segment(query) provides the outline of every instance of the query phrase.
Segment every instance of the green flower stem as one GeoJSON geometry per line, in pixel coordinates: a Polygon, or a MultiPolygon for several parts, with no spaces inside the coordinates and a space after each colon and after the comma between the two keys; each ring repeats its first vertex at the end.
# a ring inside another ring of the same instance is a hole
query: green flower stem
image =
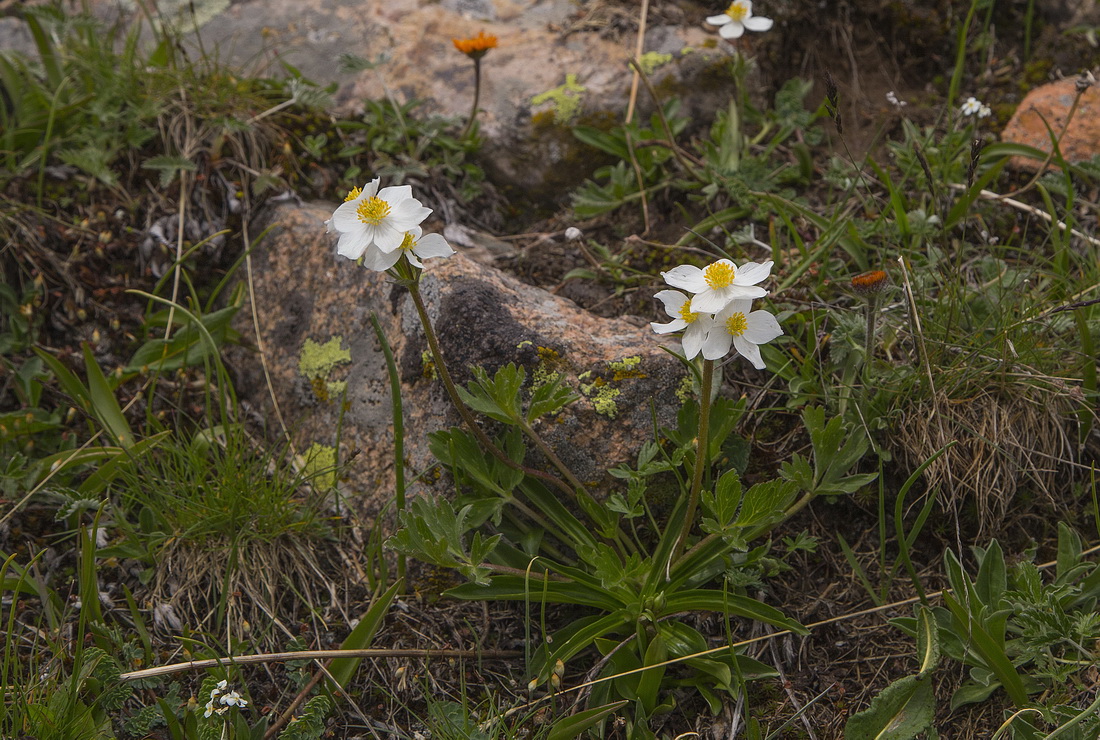
{"type": "MultiPolygon", "coordinates": [[[[400,381],[391,348],[382,330],[376,314],[372,311],[370,319],[381,346],[387,366],[391,387],[392,415],[394,430],[395,484],[395,504],[399,516],[404,513],[406,488],[404,461],[404,439],[403,416],[400,381]]],[[[399,553],[397,561],[397,581],[404,583],[406,574],[406,556],[399,553]]]]}
{"type": "Polygon", "coordinates": [[[572,496],[576,496],[576,492],[565,482],[554,475],[518,464],[506,455],[482,430],[468,408],[462,401],[444,362],[440,348],[429,318],[417,283],[412,281],[404,281],[408,287],[426,336],[436,368],[453,405],[462,418],[464,423],[484,449],[510,468],[539,479],[551,484],[572,496]]]}
{"type": "Polygon", "coordinates": [[[682,530],[674,553],[681,551],[692,529],[701,491],[704,469],[709,463],[709,425],[714,362],[710,360],[704,360],[701,385],[699,426],[692,484],[682,530]]]}
{"type": "Polygon", "coordinates": [[[465,139],[471,131],[478,112],[479,99],[480,95],[480,58],[474,58],[475,76],[475,83],[473,105],[466,124],[458,138],[465,139]]]}

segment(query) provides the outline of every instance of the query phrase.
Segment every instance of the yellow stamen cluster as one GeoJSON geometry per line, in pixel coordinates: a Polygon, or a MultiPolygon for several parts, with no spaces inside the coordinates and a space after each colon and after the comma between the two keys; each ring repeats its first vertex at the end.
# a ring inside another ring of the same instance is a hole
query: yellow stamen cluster
{"type": "Polygon", "coordinates": [[[475,60],[481,58],[488,50],[497,46],[498,38],[492,35],[486,35],[482,29],[476,37],[472,37],[467,39],[452,39],[456,49],[475,60]]]}
{"type": "Polygon", "coordinates": [[[735,336],[742,336],[747,329],[747,319],[744,313],[737,312],[728,317],[726,321],[726,328],[730,335],[735,336]]]}
{"type": "Polygon", "coordinates": [[[748,16],[749,12],[747,7],[742,2],[733,2],[725,13],[733,22],[741,22],[748,16]]]}
{"type": "Polygon", "coordinates": [[[713,289],[717,289],[726,287],[732,284],[735,278],[735,270],[732,264],[725,262],[717,262],[707,267],[704,271],[704,279],[708,286],[713,289]]]}
{"type": "Polygon", "coordinates": [[[691,304],[690,300],[685,300],[679,311],[680,316],[686,323],[690,324],[697,320],[699,315],[698,312],[691,312],[690,309],[691,304]]]}
{"type": "Polygon", "coordinates": [[[377,226],[390,214],[391,209],[389,203],[375,196],[361,201],[357,208],[357,214],[360,221],[366,224],[377,226]]]}
{"type": "Polygon", "coordinates": [[[344,202],[348,202],[353,200],[357,198],[361,195],[362,191],[359,187],[353,187],[348,193],[344,199],[344,202]]]}
{"type": "Polygon", "coordinates": [[[414,237],[412,232],[406,232],[402,242],[399,246],[399,249],[406,250],[411,250],[415,245],[414,237]]]}

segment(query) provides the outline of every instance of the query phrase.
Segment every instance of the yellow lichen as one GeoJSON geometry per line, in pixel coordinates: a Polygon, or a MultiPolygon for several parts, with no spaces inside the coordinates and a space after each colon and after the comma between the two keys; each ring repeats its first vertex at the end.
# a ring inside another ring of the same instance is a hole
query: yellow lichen
{"type": "Polygon", "coordinates": [[[651,51],[642,55],[639,59],[639,64],[645,74],[650,75],[658,68],[668,63],[673,59],[672,54],[651,51]]]}
{"type": "Polygon", "coordinates": [[[535,96],[531,100],[532,104],[537,106],[549,102],[553,105],[552,109],[555,122],[561,125],[567,124],[576,116],[580,109],[581,96],[587,89],[577,83],[575,74],[567,74],[565,83],[557,87],[535,96]]]}
{"type": "Polygon", "coordinates": [[[431,380],[435,380],[437,376],[437,369],[430,351],[426,350],[422,352],[422,374],[425,379],[431,380]]]}
{"type": "Polygon", "coordinates": [[[346,390],[346,381],[331,381],[327,378],[333,370],[339,366],[351,363],[350,351],[341,347],[343,337],[336,335],[322,345],[307,337],[300,353],[299,372],[308,379],[318,401],[329,402],[333,397],[342,395],[346,390]]]}
{"type": "Polygon", "coordinates": [[[627,379],[640,379],[648,376],[637,368],[641,362],[640,356],[626,357],[619,361],[615,361],[609,362],[609,366],[614,372],[612,380],[617,382],[627,379]]]}
{"type": "Polygon", "coordinates": [[[689,374],[683,377],[675,392],[676,397],[681,403],[685,403],[695,396],[693,377],[689,374]]]}
{"type": "Polygon", "coordinates": [[[333,487],[336,481],[335,476],[336,448],[314,443],[303,455],[304,461],[302,468],[303,475],[311,480],[313,486],[319,490],[327,490],[333,487]]]}

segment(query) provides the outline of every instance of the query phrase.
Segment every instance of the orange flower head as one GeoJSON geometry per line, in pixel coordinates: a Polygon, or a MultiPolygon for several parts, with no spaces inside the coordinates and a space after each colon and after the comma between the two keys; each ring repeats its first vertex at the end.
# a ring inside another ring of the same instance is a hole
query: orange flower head
{"type": "Polygon", "coordinates": [[[496,47],[498,42],[497,37],[492,35],[486,35],[482,29],[476,37],[464,39],[453,39],[453,43],[458,50],[476,61],[482,57],[488,50],[496,47]]]}
{"type": "Polygon", "coordinates": [[[851,283],[853,289],[858,292],[864,294],[872,294],[880,292],[884,289],[889,282],[889,278],[886,272],[879,270],[859,274],[852,278],[851,283]]]}

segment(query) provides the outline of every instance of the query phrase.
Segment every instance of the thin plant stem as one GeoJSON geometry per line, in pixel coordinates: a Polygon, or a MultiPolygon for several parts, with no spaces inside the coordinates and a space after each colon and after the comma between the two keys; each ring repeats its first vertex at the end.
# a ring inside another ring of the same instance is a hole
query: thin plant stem
{"type": "MultiPolygon", "coordinates": [[[[406,486],[404,464],[404,443],[403,410],[400,381],[392,351],[376,315],[373,311],[369,317],[380,344],[385,359],[390,382],[394,439],[395,493],[395,503],[399,518],[405,511],[405,502],[406,486]]],[[[397,560],[397,581],[404,583],[406,574],[406,555],[399,554],[397,560]]]]}
{"type": "Polygon", "coordinates": [[[682,550],[691,531],[701,491],[704,470],[709,461],[709,425],[714,362],[704,359],[701,384],[699,425],[693,478],[682,530],[674,551],[674,555],[682,550]]]}
{"type": "Polygon", "coordinates": [[[473,102],[471,110],[466,124],[458,138],[465,139],[471,131],[478,112],[480,93],[480,58],[473,58],[474,68],[475,82],[473,102]]]}
{"type": "Polygon", "coordinates": [[[413,281],[407,281],[409,290],[425,333],[436,368],[453,405],[467,427],[484,449],[510,468],[547,482],[574,497],[578,493],[566,483],[554,475],[518,464],[506,455],[485,433],[477,423],[471,412],[462,401],[444,362],[437,338],[433,329],[417,283],[413,281]]]}

